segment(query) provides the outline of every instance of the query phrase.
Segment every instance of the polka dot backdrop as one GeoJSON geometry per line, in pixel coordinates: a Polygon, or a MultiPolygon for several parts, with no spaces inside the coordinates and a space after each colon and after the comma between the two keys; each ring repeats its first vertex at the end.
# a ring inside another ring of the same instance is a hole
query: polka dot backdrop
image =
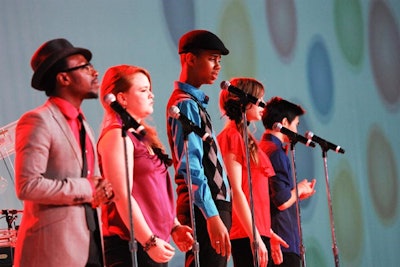
{"type": "MultiPolygon", "coordinates": [[[[28,62],[39,44],[52,38],[65,37],[78,46],[88,47],[93,53],[93,62],[101,77],[108,66],[127,63],[145,67],[151,72],[156,103],[152,121],[156,125],[163,143],[168,146],[165,130],[165,106],[175,80],[179,77],[178,39],[186,31],[197,28],[208,29],[219,35],[231,52],[221,60],[223,66],[218,82],[202,87],[210,97],[209,110],[217,133],[222,129],[224,122],[220,117],[218,106],[219,83],[235,76],[250,76],[259,79],[267,88],[266,100],[277,95],[302,105],[308,111],[301,119],[299,134],[311,130],[316,134],[345,148],[346,154],[338,154],[328,150],[327,162],[337,243],[341,266],[397,266],[397,240],[400,234],[399,199],[400,134],[398,124],[400,117],[399,105],[400,99],[400,2],[395,0],[381,1],[320,1],[268,0],[264,1],[186,0],[151,1],[137,0],[117,0],[113,2],[92,0],[55,2],[40,0],[33,2],[9,1],[0,3],[0,70],[1,89],[0,108],[0,127],[16,121],[22,113],[42,103],[46,97],[30,87],[31,70],[28,62]]],[[[308,266],[333,266],[332,239],[322,153],[319,145],[312,149],[296,143],[296,161],[298,180],[305,178],[317,178],[316,195],[301,204],[302,228],[308,266]]],[[[0,209],[22,209],[22,203],[15,197],[12,173],[13,156],[0,165],[0,209]]],[[[94,129],[98,129],[103,114],[99,102],[89,101],[82,106],[94,129]]],[[[178,251],[169,266],[182,266],[184,255],[178,251]]],[[[256,133],[258,137],[263,133],[263,125],[258,123],[256,133]]],[[[0,218],[0,227],[5,225],[0,218]]]]}

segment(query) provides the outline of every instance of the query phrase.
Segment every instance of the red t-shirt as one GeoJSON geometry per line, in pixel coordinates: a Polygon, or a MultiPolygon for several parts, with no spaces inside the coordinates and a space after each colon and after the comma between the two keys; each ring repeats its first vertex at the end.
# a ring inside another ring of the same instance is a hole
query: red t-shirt
{"type": "MultiPolygon", "coordinates": [[[[260,235],[270,237],[270,229],[271,225],[270,214],[270,204],[269,193],[268,178],[275,175],[275,173],[270,161],[263,151],[258,150],[259,165],[257,165],[250,159],[250,166],[252,183],[255,223],[260,235]]],[[[250,203],[249,192],[249,187],[247,171],[247,162],[245,153],[244,141],[241,133],[238,131],[234,122],[230,122],[217,137],[220,150],[223,155],[226,153],[232,153],[236,155],[236,161],[242,165],[242,189],[246,196],[248,203],[250,203]]],[[[232,215],[232,226],[230,232],[230,238],[235,239],[248,237],[239,220],[240,213],[239,215],[233,208],[232,215]]]]}

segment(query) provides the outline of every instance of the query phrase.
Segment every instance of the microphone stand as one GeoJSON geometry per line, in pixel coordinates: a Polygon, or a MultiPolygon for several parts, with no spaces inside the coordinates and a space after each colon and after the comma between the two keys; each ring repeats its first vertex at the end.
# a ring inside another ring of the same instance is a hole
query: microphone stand
{"type": "Polygon", "coordinates": [[[247,104],[249,103],[246,97],[242,98],[241,97],[242,107],[242,118],[244,127],[243,132],[243,136],[245,148],[245,153],[247,165],[247,171],[249,191],[249,198],[251,214],[252,223],[253,243],[253,255],[254,255],[253,259],[254,265],[255,267],[259,267],[258,251],[259,245],[256,236],[255,214],[254,209],[253,192],[252,185],[252,181],[250,167],[250,162],[248,142],[247,121],[246,113],[245,112],[247,104]]]}
{"type": "Polygon", "coordinates": [[[1,214],[5,215],[5,217],[8,227],[8,236],[9,234],[8,240],[10,244],[10,258],[11,262],[14,262],[14,250],[13,248],[15,247],[17,235],[12,233],[13,223],[17,218],[17,213],[21,211],[13,210],[1,210],[0,213],[1,214]]]}
{"type": "Polygon", "coordinates": [[[328,203],[329,209],[330,222],[332,239],[332,247],[335,264],[336,267],[339,267],[339,253],[336,241],[335,232],[334,221],[332,208],[332,204],[330,190],[328,174],[327,156],[327,152],[330,148],[326,145],[322,145],[320,144],[322,150],[322,154],[324,166],[325,175],[326,189],[328,203]]]}
{"type": "Polygon", "coordinates": [[[194,254],[194,265],[195,267],[199,267],[199,250],[200,250],[198,241],[197,240],[196,227],[194,211],[194,202],[192,186],[192,181],[190,171],[189,161],[188,148],[188,134],[192,132],[191,131],[188,127],[185,127],[183,123],[182,126],[184,137],[184,150],[186,162],[187,184],[189,196],[190,213],[192,229],[193,233],[192,232],[193,238],[193,243],[192,250],[194,254]]]}
{"type": "Polygon", "coordinates": [[[291,156],[292,172],[293,182],[295,186],[296,200],[296,210],[298,227],[300,244],[300,249],[301,263],[302,267],[306,267],[305,248],[303,243],[303,239],[301,221],[301,217],[300,206],[299,201],[300,201],[299,197],[297,181],[297,176],[295,160],[295,145],[297,142],[297,140],[291,139],[290,142],[291,156]]]}
{"type": "Polygon", "coordinates": [[[133,219],[132,204],[131,195],[132,193],[130,189],[130,185],[129,172],[128,164],[127,143],[126,138],[127,136],[128,126],[123,123],[122,126],[121,131],[121,135],[124,141],[125,166],[126,183],[127,187],[127,194],[129,211],[130,229],[130,235],[129,248],[131,255],[132,263],[132,267],[136,267],[137,265],[137,256],[136,258],[137,250],[137,243],[134,236],[134,224],[133,219]]]}
{"type": "Polygon", "coordinates": [[[17,219],[17,213],[20,211],[14,210],[1,210],[0,213],[1,214],[5,215],[5,218],[8,226],[8,230],[12,230],[13,226],[13,222],[17,219]]]}

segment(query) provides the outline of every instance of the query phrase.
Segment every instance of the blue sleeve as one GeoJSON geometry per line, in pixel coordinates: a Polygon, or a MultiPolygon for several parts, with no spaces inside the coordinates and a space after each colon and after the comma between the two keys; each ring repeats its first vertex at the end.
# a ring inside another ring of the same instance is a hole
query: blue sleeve
{"type": "Polygon", "coordinates": [[[289,160],[286,154],[282,150],[278,150],[270,155],[270,160],[272,164],[275,171],[275,176],[271,177],[269,181],[271,194],[271,200],[277,208],[289,200],[291,196],[291,191],[294,187],[292,179],[291,169],[289,160]]]}
{"type": "MultiPolygon", "coordinates": [[[[204,169],[202,164],[202,160],[204,153],[202,139],[194,133],[192,131],[188,136],[188,154],[190,171],[190,175],[192,182],[194,201],[195,205],[200,209],[206,218],[218,215],[219,213],[216,207],[209,188],[207,178],[204,173],[204,169]]],[[[177,120],[169,118],[169,121],[171,128],[174,152],[180,162],[176,169],[177,172],[185,177],[185,182],[188,183],[186,168],[187,164],[186,154],[184,152],[184,132],[181,123],[177,120]]],[[[187,100],[177,103],[180,113],[184,115],[201,128],[201,119],[197,103],[191,100],[187,100]]]]}

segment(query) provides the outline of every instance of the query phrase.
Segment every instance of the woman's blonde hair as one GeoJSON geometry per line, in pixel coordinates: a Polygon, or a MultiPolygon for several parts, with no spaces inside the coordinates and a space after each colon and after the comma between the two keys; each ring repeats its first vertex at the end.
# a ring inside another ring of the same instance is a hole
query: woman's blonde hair
{"type": "MultiPolygon", "coordinates": [[[[249,151],[251,159],[258,165],[258,147],[255,138],[251,134],[248,129],[247,124],[245,127],[243,122],[242,111],[243,107],[242,106],[240,97],[232,93],[227,90],[221,90],[219,99],[219,103],[220,109],[222,114],[227,116],[231,120],[235,121],[238,131],[243,134],[245,128],[248,132],[248,139],[249,151]]],[[[249,94],[257,98],[261,98],[264,94],[265,89],[262,83],[257,80],[253,78],[241,77],[237,77],[230,80],[230,84],[236,87],[241,89],[244,93],[249,94]]],[[[253,104],[249,103],[245,108],[248,108],[253,104]]]]}

